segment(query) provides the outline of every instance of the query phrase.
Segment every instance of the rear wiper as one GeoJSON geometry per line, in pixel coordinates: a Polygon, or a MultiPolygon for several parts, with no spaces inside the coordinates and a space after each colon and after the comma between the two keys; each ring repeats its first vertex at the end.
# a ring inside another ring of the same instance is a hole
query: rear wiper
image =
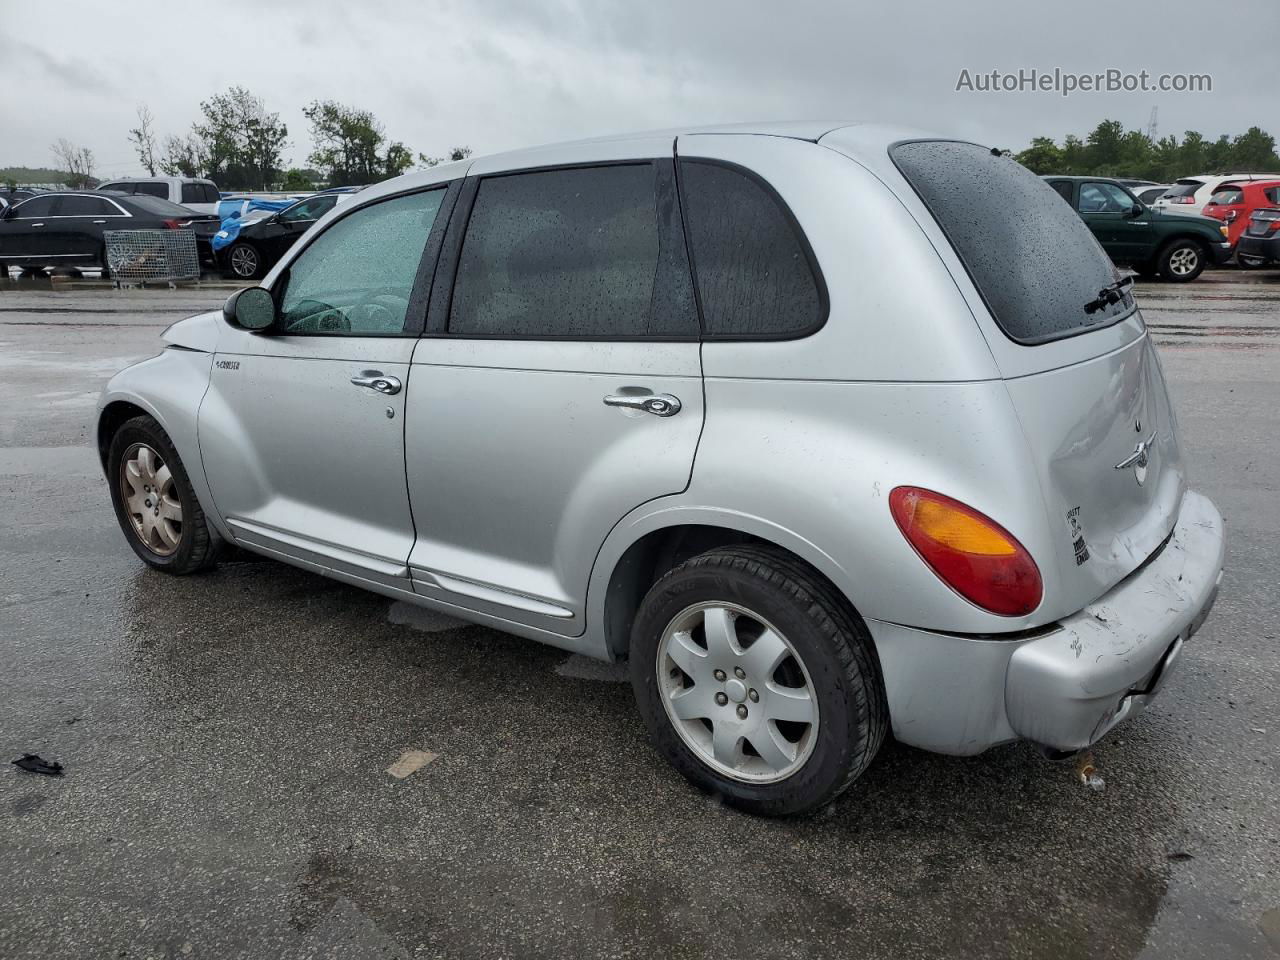
{"type": "Polygon", "coordinates": [[[1123,298],[1125,288],[1133,284],[1133,276],[1129,275],[1100,290],[1096,298],[1086,303],[1083,308],[1087,314],[1091,314],[1107,306],[1120,302],[1123,298]]]}

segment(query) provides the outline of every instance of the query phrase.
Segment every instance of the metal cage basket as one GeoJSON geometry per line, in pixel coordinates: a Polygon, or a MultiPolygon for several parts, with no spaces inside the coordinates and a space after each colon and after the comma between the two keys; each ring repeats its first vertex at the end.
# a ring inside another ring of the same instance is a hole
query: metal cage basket
{"type": "Polygon", "coordinates": [[[163,230],[144,229],[104,231],[107,265],[113,279],[119,283],[175,282],[181,280],[200,280],[200,266],[195,234],[190,229],[163,230]]]}

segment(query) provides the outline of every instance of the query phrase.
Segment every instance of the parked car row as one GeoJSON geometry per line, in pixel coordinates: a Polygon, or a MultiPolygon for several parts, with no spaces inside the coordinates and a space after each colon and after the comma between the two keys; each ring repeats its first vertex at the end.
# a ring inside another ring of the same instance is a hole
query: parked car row
{"type": "Polygon", "coordinates": [[[188,229],[194,231],[202,259],[212,259],[210,241],[220,222],[215,215],[195,213],[183,206],[143,193],[58,191],[30,197],[0,211],[0,267],[17,266],[29,272],[64,266],[100,267],[106,277],[108,272],[104,232],[111,230],[165,229],[188,229]]]}

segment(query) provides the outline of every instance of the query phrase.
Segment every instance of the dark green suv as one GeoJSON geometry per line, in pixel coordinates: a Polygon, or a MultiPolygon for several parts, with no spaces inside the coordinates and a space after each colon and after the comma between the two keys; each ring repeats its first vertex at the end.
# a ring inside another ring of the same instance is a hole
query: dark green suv
{"type": "Polygon", "coordinates": [[[1143,204],[1122,184],[1106,178],[1079,176],[1045,176],[1045,180],[1077,211],[1114,263],[1131,265],[1142,277],[1160,276],[1171,282],[1187,282],[1197,278],[1208,263],[1223,263],[1232,255],[1226,226],[1219,220],[1203,216],[1162,212],[1143,204]]]}

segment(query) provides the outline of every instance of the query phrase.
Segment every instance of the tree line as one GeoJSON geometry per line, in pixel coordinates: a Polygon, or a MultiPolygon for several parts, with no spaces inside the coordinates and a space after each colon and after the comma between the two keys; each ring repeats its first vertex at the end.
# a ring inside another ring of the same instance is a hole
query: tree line
{"type": "MultiPolygon", "coordinates": [[[[442,156],[415,153],[401,141],[391,139],[372,112],[330,100],[313,102],[304,108],[313,147],[306,160],[312,167],[284,169],[283,155],[289,144],[289,131],[277,113],[268,110],[263,99],[236,85],[199,103],[200,116],[186,132],[160,137],[147,104],[137,106],[137,123],[126,134],[145,173],[209,178],[225,190],[309,190],[320,184],[328,186],[362,185],[401,175],[417,165],[426,167],[471,156],[470,146],[454,146],[442,156]]],[[[62,139],[51,147],[69,186],[79,188],[95,185],[93,152],[62,139]]]]}
{"type": "Polygon", "coordinates": [[[1280,158],[1277,154],[1275,138],[1256,125],[1236,137],[1223,134],[1213,141],[1196,131],[1186,131],[1181,138],[1171,135],[1154,139],[1141,129],[1126,130],[1120,121],[1104,120],[1083,138],[1070,133],[1060,144],[1050,137],[1035,137],[1027,149],[1014,155],[1017,160],[1037,174],[1120,176],[1146,179],[1161,183],[1170,183],[1179,178],[1200,174],[1239,172],[1280,172],[1280,158]]]}

